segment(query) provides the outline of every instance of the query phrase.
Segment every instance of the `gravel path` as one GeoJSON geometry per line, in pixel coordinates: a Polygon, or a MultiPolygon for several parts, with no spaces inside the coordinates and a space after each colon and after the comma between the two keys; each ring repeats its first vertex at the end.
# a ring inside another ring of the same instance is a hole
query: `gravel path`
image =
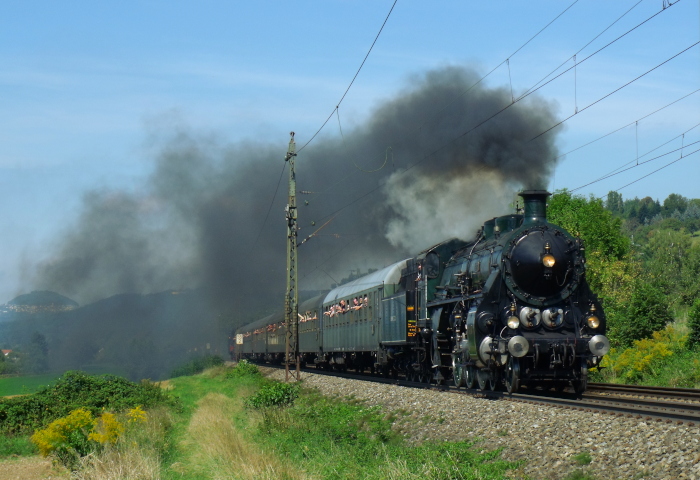
{"type": "MultiPolygon", "coordinates": [[[[399,416],[395,426],[404,431],[411,441],[456,440],[482,439],[482,443],[477,446],[489,450],[505,446],[502,457],[509,460],[526,460],[527,464],[512,474],[512,478],[549,479],[563,479],[577,470],[592,474],[599,479],[700,479],[700,427],[651,422],[597,413],[589,413],[501,400],[492,400],[437,391],[425,390],[332,377],[303,372],[302,378],[306,386],[314,387],[324,394],[361,399],[372,405],[381,405],[389,410],[404,410],[409,412],[407,416],[399,416]],[[591,462],[582,466],[578,461],[588,453],[591,462]]],[[[284,371],[262,368],[271,377],[284,380],[284,371]]]]}

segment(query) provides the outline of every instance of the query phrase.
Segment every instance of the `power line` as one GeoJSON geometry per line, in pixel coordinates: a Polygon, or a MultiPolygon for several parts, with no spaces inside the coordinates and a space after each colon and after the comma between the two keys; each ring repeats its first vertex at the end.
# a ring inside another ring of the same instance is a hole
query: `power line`
{"type": "MultiPolygon", "coordinates": [[[[635,26],[626,32],[616,38],[607,44],[586,57],[582,61],[578,62],[573,66],[565,70],[539,87],[534,90],[529,90],[520,96],[518,100],[526,97],[570,71],[586,61],[601,51],[608,47],[651,20],[666,10],[671,6],[675,5],[675,3],[667,7],[666,7],[635,26]]],[[[678,0],[677,3],[681,0],[678,0]]]]}
{"type": "MultiPolygon", "coordinates": [[[[406,171],[421,163],[430,157],[481,126],[516,103],[547,85],[572,69],[570,68],[536,88],[530,90],[508,105],[463,134],[456,138],[448,142],[406,169],[406,171]]],[[[654,18],[666,9],[662,9],[642,22],[591,54],[578,63],[579,65],[592,57],[654,18]]],[[[443,111],[455,101],[463,96],[476,86],[507,61],[506,59],[453,100],[437,112],[433,117],[443,111]]],[[[573,6],[579,0],[576,0],[538,32],[508,57],[509,58],[515,55],[531,41],[573,6]]],[[[321,128],[329,121],[333,114],[337,112],[337,106],[326,120],[321,128]]],[[[427,120],[417,129],[419,130],[430,120],[427,120]]],[[[369,194],[379,189],[381,185],[369,192],[369,194]]]]}
{"type": "Polygon", "coordinates": [[[395,0],[381,27],[356,73],[334,109],[320,127],[314,134],[297,152],[298,153],[302,151],[318,134],[322,130],[339,107],[359,74],[378,39],[392,12],[398,0],[395,0]]]}
{"type": "Polygon", "coordinates": [[[681,151],[689,146],[694,145],[700,143],[700,140],[691,143],[658,156],[640,163],[633,165],[625,169],[612,173],[569,191],[574,192],[591,185],[603,180],[607,179],[630,170],[668,155],[675,152],[681,151]]]}
{"type": "Polygon", "coordinates": [[[571,150],[565,153],[559,155],[555,160],[557,160],[567,155],[592,144],[632,125],[655,114],[676,103],[700,91],[700,88],[664,106],[619,128],[582,145],[571,150]]]}
{"type": "Polygon", "coordinates": [[[575,60],[575,57],[582,51],[591,44],[608,30],[640,4],[645,0],[639,0],[639,1],[619,17],[591,40],[582,47],[570,57],[568,58],[557,67],[544,77],[536,83],[529,89],[524,93],[526,93],[534,88],[558,70],[564,65],[572,58],[575,60]]]}
{"type": "MultiPolygon", "coordinates": [[[[595,180],[597,181],[602,180],[608,177],[627,166],[636,161],[638,163],[639,158],[642,158],[679,138],[684,137],[687,133],[700,126],[700,122],[684,132],[648,151],[640,157],[634,160],[632,160],[619,167],[599,178],[595,180]]],[[[643,164],[648,162],[644,161],[643,164]]]]}
{"type": "MultiPolygon", "coordinates": [[[[692,155],[700,151],[700,148],[688,154],[682,156],[677,159],[667,164],[662,167],[643,176],[619,188],[615,191],[621,190],[637,182],[654,174],[683,159],[687,158],[692,155]]],[[[698,142],[693,142],[696,143],[698,142]]]]}
{"type": "Polygon", "coordinates": [[[433,119],[456,101],[461,98],[488,77],[499,68],[505,64],[515,55],[551,25],[558,19],[578,2],[578,0],[576,0],[572,3],[552,20],[505,59],[497,65],[490,71],[469,87],[466,90],[449,102],[420,125],[417,130],[419,130],[429,121],[433,119]]]}
{"type": "MultiPolygon", "coordinates": [[[[402,172],[397,175],[402,175],[413,168],[439,152],[451,145],[459,139],[478,129],[478,128],[523,99],[545,86],[548,82],[511,103],[457,137],[442,145],[409,166],[402,172]]],[[[580,112],[589,108],[636,81],[692,48],[700,44],[699,41],[661,63],[639,76],[590,104],[579,111],[580,112]]],[[[382,183],[344,206],[336,210],[332,213],[323,217],[323,219],[336,214],[348,207],[354,204],[383,187],[386,183],[382,183]]],[[[562,124],[574,116],[572,115],[529,140],[532,141],[562,124]]],[[[599,52],[611,44],[611,43],[600,49],[590,56],[599,52]]]]}
{"type": "MultiPolygon", "coordinates": [[[[378,39],[392,12],[398,0],[395,0],[381,27],[361,64],[334,110],[328,117],[312,137],[302,147],[297,150],[297,154],[303,150],[320,132],[328,122],[344,99],[360,72],[378,39]]],[[[258,241],[266,223],[275,200],[287,162],[285,160],[283,168],[269,208],[264,221],[254,243],[255,245],[258,241]]]]}
{"type": "MultiPolygon", "coordinates": [[[[424,161],[441,150],[463,137],[474,131],[503,112],[522,100],[535,93],[544,87],[576,67],[571,67],[536,88],[530,90],[516,99],[511,103],[507,105],[462,134],[446,143],[421,159],[417,162],[406,169],[409,170],[414,166],[424,161]]],[[[580,65],[618,41],[624,37],[671,7],[666,7],[643,21],[597,50],[586,57],[576,65],[580,65]]],[[[490,74],[491,72],[489,73],[466,90],[459,98],[468,92],[490,74]]],[[[588,108],[594,104],[601,101],[604,97],[584,108],[588,108]]],[[[674,58],[675,56],[661,64],[656,66],[653,70],[674,58]]],[[[648,73],[647,71],[646,73],[628,83],[632,83],[648,73]]],[[[554,128],[572,117],[569,117],[553,127],[554,128]]],[[[531,141],[550,130],[550,129],[541,133],[536,137],[534,137],[531,141]]],[[[615,91],[607,95],[606,97],[612,95],[615,91]]],[[[694,47],[697,43],[688,48],[688,49],[694,47]]],[[[505,64],[505,60],[499,65],[505,64]]],[[[679,0],[670,6],[675,5],[679,0]]],[[[625,85],[620,88],[621,89],[628,85],[625,85]]],[[[684,52],[680,52],[677,56],[684,52]]],[[[583,109],[577,112],[580,113],[583,109]]],[[[425,121],[420,127],[425,124],[425,121]]]]}
{"type": "Polygon", "coordinates": [[[680,52],[661,63],[644,73],[613,91],[602,97],[561,121],[531,139],[531,141],[543,135],[572,118],[573,117],[578,114],[603,100],[631,84],[655,70],[689,50],[698,45],[700,41],[698,41],[680,52]]]}

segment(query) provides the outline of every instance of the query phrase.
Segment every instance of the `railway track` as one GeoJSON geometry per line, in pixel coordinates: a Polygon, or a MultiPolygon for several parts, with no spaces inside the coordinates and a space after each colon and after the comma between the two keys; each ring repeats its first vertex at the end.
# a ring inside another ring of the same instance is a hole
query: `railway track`
{"type": "Polygon", "coordinates": [[[617,384],[593,383],[589,383],[587,393],[596,393],[608,395],[621,395],[645,397],[660,397],[682,401],[691,401],[700,402],[700,389],[645,386],[617,384]]]}
{"type": "Polygon", "coordinates": [[[331,375],[349,379],[369,381],[415,388],[424,388],[487,398],[497,400],[552,406],[565,409],[593,412],[636,418],[640,420],[692,425],[700,425],[700,389],[690,389],[594,383],[589,383],[589,389],[581,396],[568,392],[559,393],[544,391],[529,392],[525,390],[512,394],[499,391],[484,391],[473,389],[457,388],[450,385],[438,385],[414,382],[398,379],[385,378],[363,374],[342,373],[308,369],[304,372],[322,375],[331,375]]]}

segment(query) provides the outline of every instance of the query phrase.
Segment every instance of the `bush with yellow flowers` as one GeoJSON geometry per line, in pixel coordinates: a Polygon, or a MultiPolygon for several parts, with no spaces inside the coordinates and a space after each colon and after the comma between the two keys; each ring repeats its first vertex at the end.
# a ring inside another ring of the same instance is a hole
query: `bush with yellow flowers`
{"type": "Polygon", "coordinates": [[[625,382],[636,382],[648,375],[656,375],[665,358],[669,357],[683,348],[686,342],[686,337],[670,324],[662,330],[653,333],[652,337],[634,341],[632,348],[622,349],[611,349],[610,354],[605,357],[601,363],[604,377],[614,377],[625,382]]]}
{"type": "Polygon", "coordinates": [[[121,419],[115,413],[105,412],[95,418],[89,410],[82,408],[71,411],[69,415],[58,419],[50,423],[46,428],[36,431],[31,437],[32,442],[37,446],[41,454],[45,456],[53,455],[60,462],[68,468],[75,469],[80,458],[107,446],[117,444],[127,429],[132,426],[146,421],[146,412],[138,405],[124,414],[121,419]]]}

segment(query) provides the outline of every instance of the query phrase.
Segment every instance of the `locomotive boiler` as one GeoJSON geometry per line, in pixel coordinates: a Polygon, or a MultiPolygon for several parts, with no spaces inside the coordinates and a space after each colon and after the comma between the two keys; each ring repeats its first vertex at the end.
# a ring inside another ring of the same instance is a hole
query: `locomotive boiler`
{"type": "MultiPolygon", "coordinates": [[[[584,244],[562,228],[547,221],[546,202],[550,194],[539,189],[520,192],[524,206],[522,212],[487,220],[473,241],[450,240],[430,248],[420,254],[338,287],[305,305],[305,311],[300,310],[299,339],[301,360],[321,368],[344,370],[348,368],[404,376],[410,380],[441,383],[451,379],[459,387],[496,390],[502,387],[511,393],[523,386],[562,389],[571,385],[578,394],[586,390],[589,367],[596,366],[609,350],[609,342],[605,335],[605,316],[600,304],[585,280],[584,244]]],[[[286,327],[279,316],[273,324],[269,317],[238,330],[238,351],[248,358],[279,361],[282,357],[276,344],[286,327]]]]}

